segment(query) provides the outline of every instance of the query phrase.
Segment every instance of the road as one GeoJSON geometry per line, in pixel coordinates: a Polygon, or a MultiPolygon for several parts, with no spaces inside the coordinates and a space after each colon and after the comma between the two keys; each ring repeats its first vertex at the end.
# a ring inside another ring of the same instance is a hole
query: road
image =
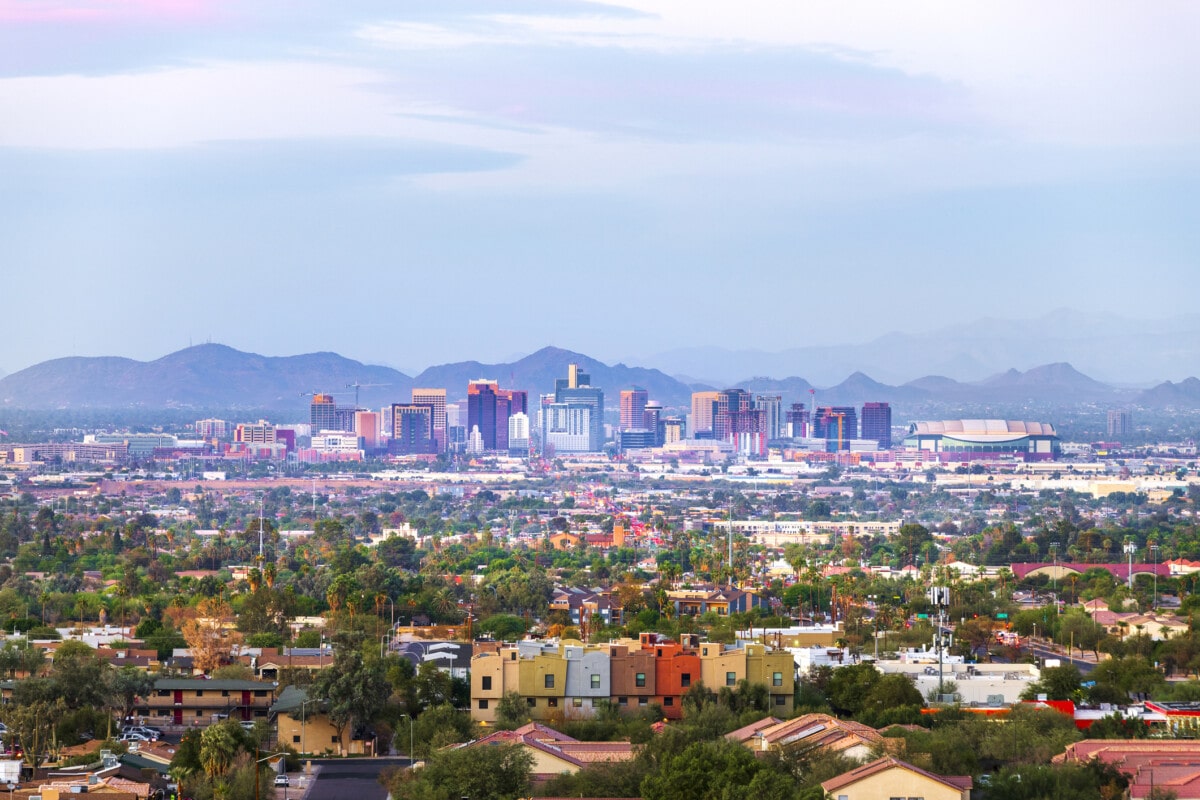
{"type": "MultiPolygon", "coordinates": [[[[313,760],[313,765],[316,776],[307,789],[301,800],[342,800],[347,797],[356,800],[386,800],[388,791],[378,780],[382,771],[389,767],[405,768],[410,764],[407,758],[380,757],[376,758],[313,760]]],[[[300,798],[293,779],[293,787],[288,797],[300,798]]],[[[281,798],[282,794],[277,792],[276,797],[281,798]]]]}

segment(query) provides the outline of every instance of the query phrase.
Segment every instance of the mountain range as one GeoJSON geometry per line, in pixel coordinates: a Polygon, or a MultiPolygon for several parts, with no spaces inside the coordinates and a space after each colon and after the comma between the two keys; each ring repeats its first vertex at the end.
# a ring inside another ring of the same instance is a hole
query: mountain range
{"type": "MultiPolygon", "coordinates": [[[[858,344],[813,345],[776,351],[706,347],[688,347],[625,360],[711,383],[732,383],[751,375],[789,375],[801,364],[808,380],[832,386],[846,374],[848,365],[887,383],[900,384],[922,374],[948,375],[967,382],[981,381],[1012,367],[1024,370],[1047,363],[1069,362],[1084,373],[1111,384],[1151,386],[1169,377],[1200,373],[1200,314],[1141,320],[1106,314],[1061,309],[1037,318],[1024,320],[989,318],[942,327],[922,333],[892,332],[858,344]]],[[[828,335],[821,331],[811,331],[812,336],[828,335]]]]}
{"type": "MultiPolygon", "coordinates": [[[[509,363],[460,362],[431,367],[412,377],[389,367],[369,365],[329,352],[283,357],[261,356],[218,344],[202,344],[147,362],[115,357],[72,357],[47,361],[0,378],[0,409],[160,408],[305,410],[313,392],[334,393],[340,403],[376,408],[395,402],[408,402],[412,387],[445,387],[450,401],[463,398],[469,380],[485,378],[498,380],[502,388],[525,389],[533,405],[536,396],[553,391],[555,379],[565,377],[568,363],[578,363],[590,374],[592,385],[605,389],[608,408],[616,409],[620,390],[638,385],[663,406],[687,409],[692,392],[725,386],[679,380],[658,369],[607,364],[573,351],[548,347],[509,363]]],[[[1067,363],[1053,363],[1022,371],[1014,368],[971,383],[934,375],[891,386],[858,371],[833,386],[815,386],[803,377],[755,377],[733,384],[752,393],[781,394],[785,403],[814,401],[820,405],[857,405],[866,401],[885,401],[902,408],[943,404],[1013,408],[1036,404],[1063,406],[1092,403],[1160,408],[1175,407],[1200,408],[1200,380],[1192,377],[1178,383],[1166,382],[1144,391],[1115,387],[1086,376],[1067,363]]]]}

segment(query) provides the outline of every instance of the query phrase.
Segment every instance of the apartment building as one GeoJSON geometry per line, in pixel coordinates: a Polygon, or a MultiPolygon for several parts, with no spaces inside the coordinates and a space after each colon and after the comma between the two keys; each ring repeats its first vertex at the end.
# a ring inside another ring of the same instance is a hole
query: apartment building
{"type": "Polygon", "coordinates": [[[495,722],[497,705],[507,692],[517,692],[525,700],[531,720],[544,720],[555,716],[584,717],[593,715],[603,701],[630,713],[657,704],[670,720],[682,717],[682,697],[701,680],[713,692],[725,687],[736,688],[743,679],[768,687],[772,713],[787,714],[793,709],[794,669],[791,653],[756,644],[734,647],[699,641],[697,636],[686,636],[679,643],[655,633],[643,633],[639,640],[621,639],[602,646],[585,645],[577,641],[555,642],[528,641],[482,649],[471,660],[471,711],[473,720],[486,724],[495,722]]]}

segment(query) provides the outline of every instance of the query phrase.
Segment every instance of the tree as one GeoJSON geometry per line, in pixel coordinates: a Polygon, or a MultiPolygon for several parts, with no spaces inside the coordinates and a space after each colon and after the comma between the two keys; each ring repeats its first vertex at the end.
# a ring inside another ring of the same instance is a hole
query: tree
{"type": "Polygon", "coordinates": [[[220,778],[228,773],[237,754],[242,748],[244,737],[239,725],[230,719],[211,725],[202,732],[200,739],[200,760],[205,773],[210,778],[220,778]]]}
{"type": "Polygon", "coordinates": [[[423,767],[414,771],[396,773],[389,785],[390,795],[397,800],[458,800],[465,797],[474,800],[511,800],[530,796],[529,785],[534,756],[523,747],[515,745],[478,746],[436,751],[423,767]]]}
{"type": "Polygon", "coordinates": [[[496,709],[496,728],[504,730],[514,730],[529,722],[528,703],[518,692],[512,692],[506,692],[498,702],[496,709]]]}
{"type": "Polygon", "coordinates": [[[194,611],[193,615],[184,622],[181,632],[192,654],[195,667],[206,673],[211,672],[230,656],[233,646],[237,641],[237,636],[230,630],[233,626],[233,613],[228,603],[218,598],[208,598],[200,602],[194,611]]]}
{"type": "Polygon", "coordinates": [[[381,661],[366,662],[361,649],[362,635],[342,633],[337,636],[333,666],[320,671],[315,678],[309,694],[326,700],[329,718],[337,733],[340,753],[344,745],[344,733],[348,726],[352,735],[382,710],[392,689],[386,678],[384,666],[381,661]]]}
{"type": "Polygon", "coordinates": [[[108,683],[110,672],[108,666],[97,657],[95,650],[83,642],[73,640],[65,642],[55,651],[51,678],[57,694],[70,709],[107,706],[110,698],[108,683]]]}
{"type": "Polygon", "coordinates": [[[136,703],[138,697],[148,697],[154,686],[154,680],[144,671],[132,666],[125,666],[111,674],[109,688],[115,706],[121,710],[121,720],[129,718],[136,703]]]}
{"type": "Polygon", "coordinates": [[[1057,667],[1048,667],[1043,670],[1039,680],[1029,685],[1021,694],[1021,698],[1027,700],[1034,700],[1044,693],[1049,700],[1073,700],[1079,698],[1082,676],[1078,668],[1072,664],[1067,664],[1057,667]]]}
{"type": "Polygon", "coordinates": [[[651,772],[641,783],[641,797],[651,800],[777,800],[794,797],[796,786],[789,777],[766,767],[755,755],[742,745],[722,739],[692,743],[681,753],[666,760],[659,770],[651,772]]]}

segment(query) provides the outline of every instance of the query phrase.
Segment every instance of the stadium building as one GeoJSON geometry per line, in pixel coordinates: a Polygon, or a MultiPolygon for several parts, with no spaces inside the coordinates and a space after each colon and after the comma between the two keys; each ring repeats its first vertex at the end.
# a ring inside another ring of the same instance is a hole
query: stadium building
{"type": "Polygon", "coordinates": [[[1053,460],[1061,454],[1061,442],[1052,425],[1048,423],[999,420],[964,420],[922,421],[913,423],[904,441],[904,446],[936,454],[943,461],[960,461],[1006,459],[1020,459],[1026,461],[1053,460]]]}

